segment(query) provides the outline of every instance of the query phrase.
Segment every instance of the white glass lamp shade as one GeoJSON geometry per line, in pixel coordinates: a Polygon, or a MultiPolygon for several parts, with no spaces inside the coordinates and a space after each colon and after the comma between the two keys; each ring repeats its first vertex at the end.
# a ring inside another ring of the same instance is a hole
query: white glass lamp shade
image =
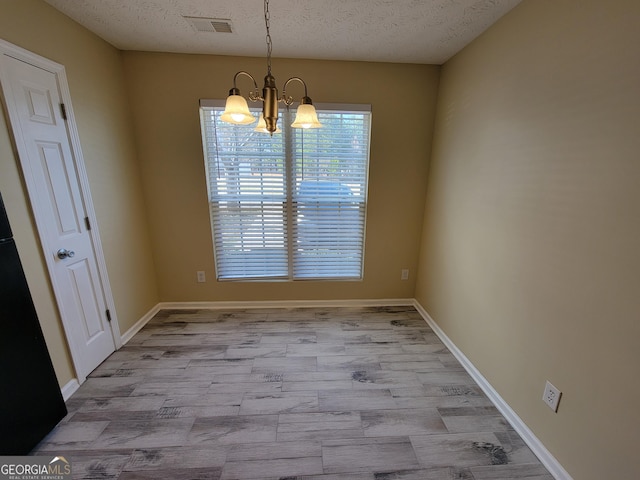
{"type": "MultiPolygon", "coordinates": [[[[257,125],[254,131],[262,133],[271,133],[267,130],[266,126],[266,123],[262,114],[260,114],[259,120],[257,125]]],[[[281,129],[277,126],[276,129],[273,133],[281,133],[281,129]]]]}
{"type": "Polygon", "coordinates": [[[245,98],[239,95],[229,95],[226,101],[224,113],[220,117],[221,120],[228,123],[237,124],[250,124],[254,122],[255,118],[249,110],[247,102],[245,98]]]}
{"type": "Polygon", "coordinates": [[[295,119],[291,126],[295,128],[302,128],[306,129],[311,128],[321,128],[322,124],[319,122],[315,108],[312,104],[300,104],[297,109],[295,119]]]}

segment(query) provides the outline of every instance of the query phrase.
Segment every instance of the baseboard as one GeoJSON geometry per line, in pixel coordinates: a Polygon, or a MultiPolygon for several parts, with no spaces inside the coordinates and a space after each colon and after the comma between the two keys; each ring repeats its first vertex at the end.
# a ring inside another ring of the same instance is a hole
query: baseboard
{"type": "Polygon", "coordinates": [[[77,391],[80,386],[78,380],[74,378],[64,385],[61,389],[62,396],[65,402],[77,391]]]}
{"type": "Polygon", "coordinates": [[[365,307],[388,306],[414,306],[414,299],[353,299],[351,300],[284,300],[262,301],[224,301],[202,302],[162,302],[157,305],[158,310],[167,309],[234,309],[267,308],[311,308],[334,307],[365,307]]]}
{"type": "Polygon", "coordinates": [[[160,302],[150,310],[128,330],[122,335],[121,340],[123,346],[150,321],[160,310],[167,309],[182,309],[187,310],[210,309],[235,309],[268,308],[308,308],[331,307],[365,307],[388,306],[414,306],[414,299],[360,299],[358,300],[302,300],[298,301],[288,300],[260,301],[224,301],[202,302],[160,302]]]}
{"type": "Polygon", "coordinates": [[[140,319],[130,328],[121,336],[122,345],[124,345],[137,333],[158,313],[160,309],[160,304],[158,304],[152,308],[140,319]]]}
{"type": "Polygon", "coordinates": [[[481,373],[444,332],[418,301],[414,301],[414,306],[436,334],[461,364],[514,429],[518,433],[533,452],[556,480],[573,480],[569,474],[515,412],[499,394],[481,373]]]}

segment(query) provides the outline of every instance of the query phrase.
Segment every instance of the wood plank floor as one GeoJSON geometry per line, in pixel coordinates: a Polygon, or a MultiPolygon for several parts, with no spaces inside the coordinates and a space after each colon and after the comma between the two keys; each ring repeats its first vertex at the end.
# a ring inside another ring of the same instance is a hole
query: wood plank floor
{"type": "Polygon", "coordinates": [[[319,480],[392,480],[505,479],[554,480],[547,471],[412,307],[374,307],[237,310],[162,310],[129,343],[106,360],[67,402],[69,414],[31,454],[64,455],[72,464],[76,479],[319,480]]]}

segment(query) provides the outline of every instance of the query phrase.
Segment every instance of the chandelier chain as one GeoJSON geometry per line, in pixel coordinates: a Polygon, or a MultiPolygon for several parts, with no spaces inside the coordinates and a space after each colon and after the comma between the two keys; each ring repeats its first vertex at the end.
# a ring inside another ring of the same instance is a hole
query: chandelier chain
{"type": "Polygon", "coordinates": [[[271,64],[272,44],[272,40],[270,34],[270,19],[269,4],[269,0],[264,0],[264,15],[266,30],[267,57],[267,66],[268,74],[271,75],[271,64]]]}

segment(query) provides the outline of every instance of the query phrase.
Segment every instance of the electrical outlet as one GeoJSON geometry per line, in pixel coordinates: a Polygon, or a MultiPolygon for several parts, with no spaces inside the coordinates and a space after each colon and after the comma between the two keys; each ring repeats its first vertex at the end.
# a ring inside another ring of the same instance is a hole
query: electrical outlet
{"type": "Polygon", "coordinates": [[[409,270],[407,269],[402,269],[401,272],[401,280],[408,280],[409,276],[409,270]]]}
{"type": "Polygon", "coordinates": [[[197,271],[197,281],[198,283],[202,283],[206,282],[206,278],[205,273],[204,271],[197,271]]]}
{"type": "Polygon", "coordinates": [[[557,388],[548,381],[547,380],[545,387],[544,393],[542,398],[545,403],[555,412],[557,412],[558,406],[559,401],[562,394],[557,388]]]}

